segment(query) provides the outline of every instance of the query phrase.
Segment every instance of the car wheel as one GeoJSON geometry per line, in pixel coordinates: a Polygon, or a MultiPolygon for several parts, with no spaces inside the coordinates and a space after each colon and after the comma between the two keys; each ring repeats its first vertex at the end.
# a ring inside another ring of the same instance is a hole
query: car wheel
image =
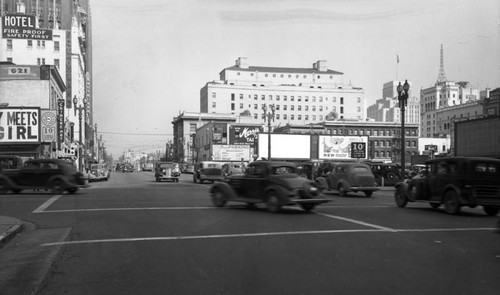
{"type": "Polygon", "coordinates": [[[22,190],[23,189],[12,189],[12,191],[16,194],[20,193],[22,190]]]}
{"type": "Polygon", "coordinates": [[[64,191],[64,187],[62,181],[58,180],[54,180],[50,185],[51,192],[54,194],[58,195],[63,193],[64,191]]]}
{"type": "Polygon", "coordinates": [[[406,206],[408,202],[408,200],[404,192],[401,192],[402,188],[397,188],[394,195],[396,204],[397,206],[402,208],[406,206]]]}
{"type": "Polygon", "coordinates": [[[281,210],[281,206],[280,201],[278,197],[274,191],[271,191],[268,195],[266,201],[266,206],[268,211],[274,213],[278,212],[281,210]]]}
{"type": "Polygon", "coordinates": [[[498,206],[490,205],[486,205],[482,207],[484,208],[483,209],[486,214],[490,216],[495,216],[499,213],[500,209],[500,207],[498,206]]]}
{"type": "Polygon", "coordinates": [[[211,194],[211,196],[212,202],[215,207],[224,207],[224,206],[226,203],[227,202],[226,197],[223,192],[219,189],[215,189],[211,194]]]}
{"type": "Polygon", "coordinates": [[[300,204],[301,208],[306,211],[310,211],[314,209],[316,206],[316,204],[300,204]]]}
{"type": "Polygon", "coordinates": [[[391,180],[395,180],[397,177],[397,176],[394,172],[390,172],[387,174],[387,178],[391,180]]]}
{"type": "Polygon", "coordinates": [[[373,192],[374,191],[365,191],[364,193],[367,198],[370,198],[372,196],[373,192]]]}
{"type": "Polygon", "coordinates": [[[69,188],[68,191],[70,194],[73,194],[77,192],[78,190],[78,188],[69,188]]]}
{"type": "Polygon", "coordinates": [[[339,195],[345,197],[347,194],[346,189],[345,191],[344,185],[340,183],[339,185],[338,183],[337,189],[339,193],[339,195]]]}
{"type": "Polygon", "coordinates": [[[441,203],[430,203],[430,206],[434,209],[436,209],[440,207],[441,205],[441,203]]]}
{"type": "Polygon", "coordinates": [[[449,214],[457,214],[460,212],[461,208],[459,201],[458,196],[453,190],[448,190],[450,191],[447,191],[444,197],[444,205],[445,211],[449,214]]]}

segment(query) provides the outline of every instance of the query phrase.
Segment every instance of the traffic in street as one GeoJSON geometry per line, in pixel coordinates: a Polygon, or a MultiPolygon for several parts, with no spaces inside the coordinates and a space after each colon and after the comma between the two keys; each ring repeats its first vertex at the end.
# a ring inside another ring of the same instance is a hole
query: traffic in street
{"type": "Polygon", "coordinates": [[[370,198],[361,193],[348,192],[344,197],[334,190],[325,192],[329,201],[308,212],[297,206],[285,206],[277,213],[269,212],[264,204],[229,203],[219,209],[213,205],[209,193],[211,183],[194,183],[192,174],[181,174],[178,182],[157,182],[152,171],[131,173],[112,172],[108,181],[95,182],[73,194],[54,194],[48,191],[23,191],[19,194],[9,193],[0,196],[0,215],[15,217],[25,222],[24,230],[10,240],[0,251],[0,288],[2,294],[333,294],[385,294],[390,293],[423,294],[497,294],[500,283],[500,236],[495,232],[497,217],[488,216],[479,208],[465,208],[457,215],[448,215],[443,208],[434,209],[427,204],[414,203],[404,208],[397,207],[394,198],[394,187],[385,187],[373,192],[370,198]]]}

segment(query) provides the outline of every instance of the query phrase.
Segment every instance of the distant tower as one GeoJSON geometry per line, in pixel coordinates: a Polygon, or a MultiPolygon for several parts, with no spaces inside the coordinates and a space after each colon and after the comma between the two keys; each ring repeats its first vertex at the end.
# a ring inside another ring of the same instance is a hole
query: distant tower
{"type": "Polygon", "coordinates": [[[443,46],[441,43],[440,58],[440,67],[438,77],[436,83],[437,84],[442,83],[447,81],[447,80],[444,69],[444,55],[443,46]]]}

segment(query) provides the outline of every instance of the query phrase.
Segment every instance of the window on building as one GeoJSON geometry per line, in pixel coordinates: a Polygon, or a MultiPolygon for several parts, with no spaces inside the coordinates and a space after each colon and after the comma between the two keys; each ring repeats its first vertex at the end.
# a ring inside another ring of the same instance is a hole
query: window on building
{"type": "Polygon", "coordinates": [[[265,95],[261,95],[261,100],[265,100],[265,95]]]}
{"type": "Polygon", "coordinates": [[[342,97],[340,97],[340,104],[344,104],[344,98],[342,97]]]}
{"type": "Polygon", "coordinates": [[[258,109],[258,104],[254,104],[254,109],[258,109]]]}
{"type": "Polygon", "coordinates": [[[284,114],[283,117],[284,120],[287,120],[287,114],[284,114]]]}
{"type": "Polygon", "coordinates": [[[242,99],[244,98],[243,94],[239,94],[239,98],[242,99]]]}
{"type": "Polygon", "coordinates": [[[301,111],[301,105],[298,105],[297,108],[298,111],[301,111]]]}
{"type": "Polygon", "coordinates": [[[254,100],[258,100],[258,95],[254,95],[254,100]]]}
{"type": "Polygon", "coordinates": [[[280,110],[280,105],[275,105],[275,109],[277,110],[280,110]]]}
{"type": "Polygon", "coordinates": [[[233,110],[234,112],[235,108],[235,104],[233,103],[231,103],[231,110],[233,110]]]}
{"type": "Polygon", "coordinates": [[[382,139],[380,142],[380,146],[383,147],[385,147],[385,143],[382,139]]]}
{"type": "Polygon", "coordinates": [[[374,146],[377,147],[379,146],[379,141],[375,140],[376,141],[372,141],[374,142],[374,146]]]}
{"type": "Polygon", "coordinates": [[[322,121],[323,119],[323,115],[319,115],[319,121],[322,121]]]}
{"type": "Polygon", "coordinates": [[[37,58],[37,65],[41,65],[41,58],[37,58]]]}
{"type": "Polygon", "coordinates": [[[278,95],[276,95],[276,101],[280,101],[280,96],[278,95]]]}
{"type": "Polygon", "coordinates": [[[280,114],[276,114],[275,117],[276,115],[276,120],[279,120],[280,118],[280,114]]]}
{"type": "Polygon", "coordinates": [[[312,98],[312,102],[316,102],[316,97],[314,95],[312,98]]]}
{"type": "Polygon", "coordinates": [[[7,62],[13,62],[13,58],[9,57],[7,58],[7,62]]]}
{"type": "Polygon", "coordinates": [[[331,134],[336,135],[337,135],[337,129],[332,129],[331,132],[332,130],[331,134]]]}
{"type": "Polygon", "coordinates": [[[33,45],[33,40],[29,39],[28,41],[27,39],[27,45],[28,47],[32,47],[33,45]]]}
{"type": "Polygon", "coordinates": [[[290,99],[290,101],[294,101],[294,96],[291,96],[290,99]]]}
{"type": "Polygon", "coordinates": [[[60,51],[60,42],[58,41],[54,41],[54,51],[60,51]]]}
{"type": "Polygon", "coordinates": [[[357,99],[357,103],[361,103],[361,98],[359,96],[357,99]]]}
{"type": "Polygon", "coordinates": [[[302,116],[299,114],[297,117],[298,120],[302,120],[302,116]]]}
{"type": "Polygon", "coordinates": [[[44,48],[45,48],[45,42],[43,39],[41,42],[41,47],[44,48]]]}
{"type": "Polygon", "coordinates": [[[256,113],[254,113],[254,119],[258,119],[258,114],[256,113]]]}
{"type": "Polygon", "coordinates": [[[316,106],[312,106],[311,109],[312,107],[312,111],[316,111],[316,106]]]}
{"type": "Polygon", "coordinates": [[[6,49],[8,50],[12,50],[13,48],[13,44],[12,39],[7,39],[7,45],[6,49]]]}
{"type": "Polygon", "coordinates": [[[269,101],[272,101],[273,99],[272,95],[269,95],[268,97],[269,101]]]}
{"type": "Polygon", "coordinates": [[[294,114],[291,114],[290,116],[290,120],[294,120],[294,114]]]}
{"type": "Polygon", "coordinates": [[[290,108],[291,111],[294,111],[294,105],[291,105],[290,108]]]}
{"type": "Polygon", "coordinates": [[[231,101],[234,101],[235,99],[235,94],[233,93],[231,93],[231,101]]]}
{"type": "Polygon", "coordinates": [[[301,96],[298,96],[298,100],[296,101],[301,102],[302,98],[301,96]]]}
{"type": "Polygon", "coordinates": [[[243,109],[244,108],[244,104],[242,103],[240,103],[240,109],[243,109]]]}
{"type": "Polygon", "coordinates": [[[212,102],[212,107],[215,108],[216,108],[216,102],[212,102]]]}
{"type": "Polygon", "coordinates": [[[316,119],[316,115],[312,115],[312,120],[315,121],[316,119]]]}
{"type": "Polygon", "coordinates": [[[308,121],[309,120],[309,116],[307,115],[305,115],[305,120],[308,121]]]}
{"type": "Polygon", "coordinates": [[[60,60],[58,59],[54,59],[54,64],[59,70],[60,66],[60,60]]]}
{"type": "Polygon", "coordinates": [[[287,95],[283,96],[283,100],[286,101],[287,101],[287,96],[285,96],[287,95]]]}
{"type": "Polygon", "coordinates": [[[191,134],[196,132],[196,128],[197,124],[195,123],[190,123],[189,133],[191,134]]]}
{"type": "Polygon", "coordinates": [[[305,96],[305,102],[308,102],[309,101],[309,97],[307,96],[305,96]]]}
{"type": "Polygon", "coordinates": [[[340,108],[340,113],[343,114],[344,112],[344,108],[342,105],[340,108]]]}
{"type": "Polygon", "coordinates": [[[381,158],[385,158],[385,151],[381,151],[380,154],[381,152],[381,158]]]}
{"type": "Polygon", "coordinates": [[[319,111],[323,111],[323,106],[319,106],[319,111]]]}
{"type": "Polygon", "coordinates": [[[361,112],[361,108],[359,107],[357,107],[357,111],[358,113],[361,112]]]}

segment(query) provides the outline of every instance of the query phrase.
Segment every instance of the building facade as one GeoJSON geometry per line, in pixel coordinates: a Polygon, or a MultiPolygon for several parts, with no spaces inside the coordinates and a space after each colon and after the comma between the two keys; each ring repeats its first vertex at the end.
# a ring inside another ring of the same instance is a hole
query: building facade
{"type": "Polygon", "coordinates": [[[307,124],[325,120],[328,115],[339,118],[366,119],[366,105],[363,88],[344,84],[341,80],[343,73],[328,69],[326,61],[321,60],[313,64],[312,68],[293,68],[250,66],[246,58],[241,57],[236,60],[235,65],[224,69],[220,72],[219,80],[208,82],[200,91],[200,113],[228,113],[233,115],[248,114],[255,124],[263,122],[264,116],[263,106],[266,106],[270,112],[270,105],[274,106],[274,117],[273,126],[288,124],[307,124]]]}
{"type": "MultiPolygon", "coordinates": [[[[401,110],[398,99],[397,87],[400,82],[398,81],[391,81],[383,85],[382,99],[377,100],[375,104],[368,107],[367,112],[367,117],[379,122],[390,122],[401,123],[401,110]]],[[[420,124],[420,105],[419,98],[412,95],[412,91],[411,82],[409,82],[410,86],[409,95],[405,109],[405,123],[414,124],[420,124]]]]}

